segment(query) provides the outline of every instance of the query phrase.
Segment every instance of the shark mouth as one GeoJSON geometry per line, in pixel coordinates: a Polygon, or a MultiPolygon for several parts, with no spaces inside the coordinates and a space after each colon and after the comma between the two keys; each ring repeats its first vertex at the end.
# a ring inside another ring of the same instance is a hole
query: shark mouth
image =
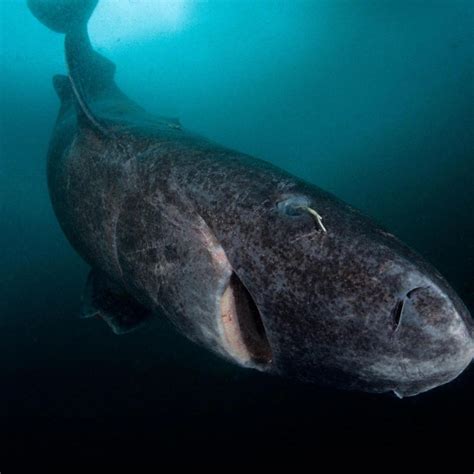
{"type": "MultiPolygon", "coordinates": [[[[212,298],[216,317],[216,324],[210,338],[209,331],[205,331],[203,342],[207,345],[211,342],[209,338],[214,339],[211,344],[214,350],[239,365],[264,371],[269,369],[272,361],[272,353],[260,312],[252,296],[234,270],[223,247],[205,221],[201,217],[197,235],[201,243],[208,252],[212,265],[211,267],[205,266],[205,271],[209,273],[217,291],[216,299],[212,298]]],[[[206,281],[206,276],[202,274],[202,279],[206,281]]]]}
{"type": "Polygon", "coordinates": [[[251,295],[233,271],[220,299],[220,322],[224,347],[231,358],[240,365],[251,367],[261,370],[267,370],[272,360],[272,354],[260,313],[251,295]]]}

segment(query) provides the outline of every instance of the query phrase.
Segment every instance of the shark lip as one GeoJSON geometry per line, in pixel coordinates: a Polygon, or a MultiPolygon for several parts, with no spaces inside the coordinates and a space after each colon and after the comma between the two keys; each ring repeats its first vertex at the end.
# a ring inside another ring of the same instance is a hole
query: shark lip
{"type": "Polygon", "coordinates": [[[241,365],[253,367],[265,371],[272,362],[272,351],[266,333],[260,313],[250,293],[233,271],[220,299],[220,321],[223,344],[225,349],[231,358],[241,365]]]}

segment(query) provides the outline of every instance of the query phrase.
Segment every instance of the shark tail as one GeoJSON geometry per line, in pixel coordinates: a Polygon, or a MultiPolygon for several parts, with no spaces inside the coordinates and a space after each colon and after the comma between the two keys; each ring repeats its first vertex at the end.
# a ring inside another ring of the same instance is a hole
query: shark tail
{"type": "Polygon", "coordinates": [[[67,34],[75,31],[84,29],[99,0],[28,0],[27,4],[30,10],[39,21],[52,30],[61,33],[67,34]]]}
{"type": "MultiPolygon", "coordinates": [[[[85,104],[112,91],[117,92],[117,87],[114,81],[115,65],[109,60],[94,50],[89,39],[87,24],[99,0],[28,0],[28,8],[38,20],[53,31],[65,34],[65,52],[69,78],[72,85],[72,91],[66,86],[66,93],[59,91],[60,98],[80,95],[80,102],[85,104]]],[[[55,87],[58,90],[56,78],[55,87]]]]}

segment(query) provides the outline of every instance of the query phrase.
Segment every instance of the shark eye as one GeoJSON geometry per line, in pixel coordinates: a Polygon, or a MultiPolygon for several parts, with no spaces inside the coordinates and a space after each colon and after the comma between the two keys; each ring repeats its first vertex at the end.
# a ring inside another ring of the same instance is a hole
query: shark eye
{"type": "Polygon", "coordinates": [[[287,216],[294,217],[299,217],[305,214],[311,215],[314,219],[317,225],[322,232],[327,233],[327,230],[323,223],[323,219],[316,209],[310,205],[310,201],[307,197],[303,196],[291,196],[277,203],[277,208],[280,213],[287,216]]]}
{"type": "Polygon", "coordinates": [[[309,199],[304,196],[291,196],[277,203],[277,208],[280,213],[287,216],[294,217],[298,217],[304,215],[309,207],[310,203],[309,199]]]}

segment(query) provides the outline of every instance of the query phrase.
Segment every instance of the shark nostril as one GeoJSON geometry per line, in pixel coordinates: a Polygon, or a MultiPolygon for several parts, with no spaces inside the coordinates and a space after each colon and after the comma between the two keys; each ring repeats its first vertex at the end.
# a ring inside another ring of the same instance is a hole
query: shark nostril
{"type": "Polygon", "coordinates": [[[399,299],[401,300],[398,300],[395,306],[392,311],[392,330],[395,332],[399,328],[402,318],[405,300],[403,299],[399,299]]]}
{"type": "Polygon", "coordinates": [[[414,287],[406,293],[404,297],[398,299],[396,303],[391,312],[392,329],[395,333],[399,328],[402,322],[403,315],[405,307],[406,301],[412,299],[415,294],[420,291],[426,289],[426,287],[414,287]]]}
{"type": "Polygon", "coordinates": [[[423,287],[415,287],[406,293],[406,297],[410,299],[415,293],[425,288],[423,287]]]}

